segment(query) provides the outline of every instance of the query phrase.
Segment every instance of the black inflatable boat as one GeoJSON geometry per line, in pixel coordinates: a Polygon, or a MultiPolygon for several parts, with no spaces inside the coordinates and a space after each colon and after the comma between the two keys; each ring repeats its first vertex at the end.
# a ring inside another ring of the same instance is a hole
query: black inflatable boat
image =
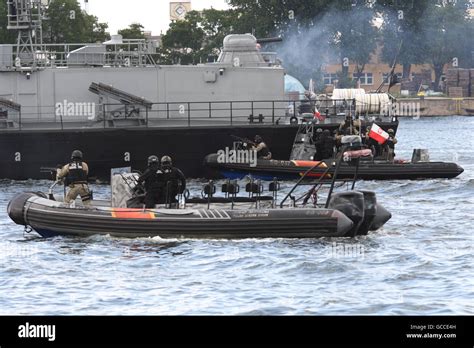
{"type": "Polygon", "coordinates": [[[203,200],[186,209],[160,209],[114,208],[100,205],[92,208],[72,207],[61,202],[51,200],[34,193],[22,193],[13,198],[8,206],[8,214],[15,223],[29,227],[44,237],[51,237],[60,235],[73,236],[108,235],[119,237],[151,237],[158,236],[162,238],[222,238],[226,239],[243,238],[305,238],[328,237],[349,237],[379,229],[391,216],[381,205],[377,205],[373,194],[364,198],[364,193],[354,191],[335,194],[328,208],[248,208],[239,208],[238,204],[254,202],[233,202],[233,209],[222,199],[212,199],[210,209],[203,200]],[[218,206],[226,203],[228,208],[218,206]]]}
{"type": "MultiPolygon", "coordinates": [[[[366,180],[401,180],[420,179],[443,178],[455,178],[465,170],[455,163],[437,162],[416,162],[414,163],[406,161],[394,162],[383,161],[361,160],[358,171],[358,178],[366,180]]],[[[209,154],[204,161],[205,165],[225,178],[237,179],[242,178],[248,175],[264,180],[272,180],[277,177],[280,180],[288,180],[300,178],[306,171],[315,166],[319,162],[307,160],[268,160],[258,159],[256,165],[252,166],[248,163],[219,163],[217,154],[209,154]]],[[[354,169],[346,163],[342,163],[338,173],[339,179],[348,179],[354,177],[354,169]]],[[[334,160],[327,160],[325,164],[314,169],[308,177],[317,177],[321,176],[334,160]]],[[[334,169],[330,169],[329,174],[333,174],[334,169]]]]}

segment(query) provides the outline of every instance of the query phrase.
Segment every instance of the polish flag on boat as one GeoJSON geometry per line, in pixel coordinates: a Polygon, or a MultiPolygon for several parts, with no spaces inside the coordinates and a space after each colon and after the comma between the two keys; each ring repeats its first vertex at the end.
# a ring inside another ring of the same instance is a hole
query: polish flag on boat
{"type": "Polygon", "coordinates": [[[321,113],[317,110],[315,110],[314,114],[314,118],[316,118],[320,121],[324,121],[325,119],[325,117],[321,115],[321,113]]]}
{"type": "Polygon", "coordinates": [[[371,127],[369,134],[369,137],[375,140],[380,144],[384,144],[389,137],[389,134],[386,132],[376,124],[374,123],[371,127]]]}

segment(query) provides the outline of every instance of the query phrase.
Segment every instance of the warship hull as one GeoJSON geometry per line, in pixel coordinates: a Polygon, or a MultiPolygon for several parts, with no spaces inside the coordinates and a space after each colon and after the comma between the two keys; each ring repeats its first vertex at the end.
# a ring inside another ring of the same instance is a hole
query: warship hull
{"type": "MultiPolygon", "coordinates": [[[[173,158],[175,166],[179,167],[188,178],[215,178],[219,175],[204,165],[204,160],[207,155],[233,145],[232,137],[253,138],[257,134],[261,135],[269,146],[275,158],[289,158],[294,139],[298,129],[298,125],[257,125],[198,127],[150,127],[62,130],[28,130],[4,132],[0,134],[0,178],[17,180],[38,179],[49,179],[52,174],[48,171],[41,172],[41,168],[54,168],[69,161],[71,152],[79,148],[84,154],[84,159],[89,164],[91,180],[110,180],[110,168],[129,167],[135,170],[143,170],[146,166],[148,156],[155,154],[159,156],[168,155],[173,158]]],[[[321,124],[321,128],[334,129],[340,125],[336,123],[332,124],[321,124]]],[[[383,128],[396,127],[394,123],[380,124],[383,128]]]]}

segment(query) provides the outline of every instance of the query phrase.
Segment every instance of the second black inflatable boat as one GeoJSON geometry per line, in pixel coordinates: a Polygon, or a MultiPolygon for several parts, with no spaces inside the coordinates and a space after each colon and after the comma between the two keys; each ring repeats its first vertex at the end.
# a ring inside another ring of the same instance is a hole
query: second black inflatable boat
{"type": "MultiPolygon", "coordinates": [[[[361,160],[358,171],[358,178],[366,180],[407,180],[441,178],[455,178],[465,170],[455,163],[439,162],[401,162],[375,161],[369,160],[365,161],[361,160]]],[[[257,165],[253,166],[248,163],[219,163],[217,154],[210,154],[204,159],[204,164],[222,177],[233,179],[237,179],[242,178],[248,175],[264,180],[272,180],[276,178],[280,180],[288,180],[299,178],[308,170],[316,165],[318,161],[300,160],[269,160],[257,159],[257,165]]],[[[343,179],[348,179],[354,177],[354,169],[346,163],[342,163],[338,173],[338,178],[343,179]]],[[[315,168],[308,177],[317,177],[321,176],[334,160],[329,160],[325,165],[315,168]]],[[[335,172],[330,169],[329,174],[335,172]]]]}

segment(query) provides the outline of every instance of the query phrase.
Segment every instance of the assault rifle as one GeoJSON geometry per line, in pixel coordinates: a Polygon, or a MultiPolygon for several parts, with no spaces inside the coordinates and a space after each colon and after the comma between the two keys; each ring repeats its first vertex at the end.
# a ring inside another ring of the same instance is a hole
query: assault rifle
{"type": "Polygon", "coordinates": [[[49,173],[51,176],[51,180],[56,181],[57,171],[57,169],[61,169],[63,167],[60,165],[55,166],[57,167],[40,167],[40,173],[49,173]]]}
{"type": "Polygon", "coordinates": [[[237,140],[243,143],[245,143],[252,146],[256,146],[257,144],[251,140],[247,138],[243,138],[238,136],[232,135],[231,136],[232,138],[237,140]]]}

